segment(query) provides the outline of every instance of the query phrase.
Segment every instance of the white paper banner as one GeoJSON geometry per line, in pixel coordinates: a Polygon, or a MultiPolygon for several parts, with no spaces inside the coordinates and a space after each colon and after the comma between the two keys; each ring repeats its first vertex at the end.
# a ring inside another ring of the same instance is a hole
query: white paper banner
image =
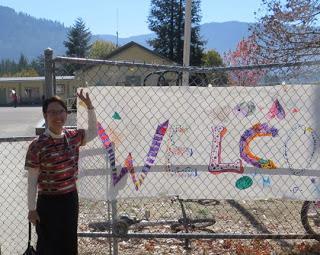
{"type": "MultiPolygon", "coordinates": [[[[320,199],[320,162],[319,158],[320,102],[320,86],[286,86],[280,85],[271,87],[234,87],[216,88],[182,87],[92,87],[88,89],[95,106],[99,125],[99,136],[81,150],[80,163],[79,188],[81,196],[96,199],[103,199],[178,195],[187,198],[242,199],[257,199],[280,198],[311,200],[320,199]]],[[[78,127],[86,127],[86,111],[80,102],[78,106],[78,127]]]]}

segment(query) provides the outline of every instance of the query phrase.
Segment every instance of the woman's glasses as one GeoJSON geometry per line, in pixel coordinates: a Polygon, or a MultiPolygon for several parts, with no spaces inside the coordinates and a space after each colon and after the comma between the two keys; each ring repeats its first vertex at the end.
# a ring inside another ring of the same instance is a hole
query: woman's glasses
{"type": "Polygon", "coordinates": [[[64,110],[51,110],[47,111],[47,114],[54,116],[59,115],[66,113],[67,112],[63,109],[64,110]]]}

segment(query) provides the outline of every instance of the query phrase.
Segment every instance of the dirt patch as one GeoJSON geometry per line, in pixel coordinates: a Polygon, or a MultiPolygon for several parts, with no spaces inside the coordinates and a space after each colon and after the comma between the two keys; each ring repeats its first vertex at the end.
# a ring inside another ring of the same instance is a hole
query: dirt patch
{"type": "MultiPolygon", "coordinates": [[[[260,201],[244,201],[222,200],[216,203],[202,205],[195,202],[187,202],[183,203],[187,217],[191,219],[216,219],[216,224],[205,228],[189,230],[193,232],[225,234],[279,234],[283,235],[298,234],[306,234],[300,219],[300,213],[303,201],[264,200],[260,201]]],[[[283,239],[278,241],[274,240],[236,240],[232,239],[220,240],[191,240],[188,245],[190,249],[185,249],[185,241],[176,239],[123,239],[118,239],[119,254],[239,254],[320,254],[319,242],[311,240],[289,240],[283,239]]],[[[141,199],[133,200],[118,201],[118,215],[127,215],[130,219],[145,220],[144,222],[171,222],[183,218],[180,204],[177,200],[165,199],[141,199]]],[[[98,222],[107,222],[111,216],[108,212],[110,208],[107,202],[95,202],[82,200],[80,206],[79,231],[95,231],[88,226],[98,222]]],[[[79,245],[80,254],[108,254],[110,250],[110,240],[103,238],[79,238],[79,245]]],[[[173,233],[169,223],[161,225],[137,228],[132,225],[128,233],[173,233]]],[[[107,223],[104,230],[108,231],[107,223]]]]}

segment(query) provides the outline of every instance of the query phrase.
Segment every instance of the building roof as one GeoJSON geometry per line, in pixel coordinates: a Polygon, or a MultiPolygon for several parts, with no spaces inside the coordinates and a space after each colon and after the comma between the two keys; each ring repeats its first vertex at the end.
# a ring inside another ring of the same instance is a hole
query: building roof
{"type": "Polygon", "coordinates": [[[163,59],[174,64],[175,63],[171,60],[149,49],[133,41],[130,41],[130,42],[118,48],[113,51],[108,55],[106,57],[107,60],[117,55],[122,52],[131,47],[136,46],[144,50],[145,51],[149,52],[151,54],[158,56],[158,57],[163,59]]]}
{"type": "MultiPolygon", "coordinates": [[[[44,76],[40,76],[38,77],[0,77],[0,82],[15,82],[32,81],[44,81],[45,79],[45,77],[44,76]]],[[[73,80],[74,78],[74,76],[56,76],[56,80],[73,80]]]]}

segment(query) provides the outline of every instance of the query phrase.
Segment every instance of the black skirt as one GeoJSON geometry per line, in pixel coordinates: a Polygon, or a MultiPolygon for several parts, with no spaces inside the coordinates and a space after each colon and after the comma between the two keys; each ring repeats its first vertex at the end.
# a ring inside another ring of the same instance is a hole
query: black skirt
{"type": "Polygon", "coordinates": [[[77,190],[69,193],[60,195],[39,195],[37,201],[37,209],[40,219],[40,223],[37,224],[36,231],[38,236],[37,245],[37,254],[42,255],[78,255],[77,231],[79,207],[78,196],[77,190]]]}

